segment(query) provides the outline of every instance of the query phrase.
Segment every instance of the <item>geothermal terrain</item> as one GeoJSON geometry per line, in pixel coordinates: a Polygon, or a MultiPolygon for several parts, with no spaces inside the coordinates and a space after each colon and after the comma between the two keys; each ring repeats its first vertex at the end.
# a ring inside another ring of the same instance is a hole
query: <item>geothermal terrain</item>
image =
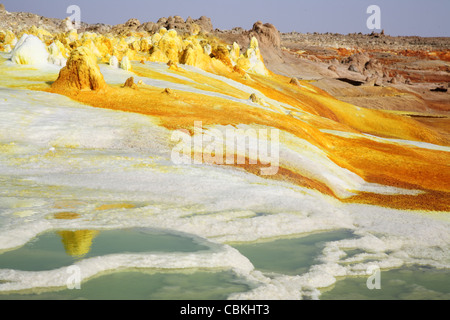
{"type": "MultiPolygon", "coordinates": [[[[122,25],[84,24],[77,30],[70,21],[46,18],[29,13],[11,13],[0,7],[0,244],[0,298],[51,297],[53,291],[66,291],[69,265],[78,268],[83,287],[104,277],[139,269],[171,277],[171,272],[183,272],[183,276],[206,284],[213,273],[224,299],[318,299],[344,279],[366,277],[370,267],[388,270],[426,270],[447,274],[450,263],[450,212],[450,38],[391,37],[385,34],[282,34],[272,24],[256,22],[252,29],[217,30],[209,18],[186,19],[176,16],[149,23],[131,19],[122,25]],[[236,137],[267,147],[265,157],[248,144],[244,149],[223,147],[236,137]],[[50,242],[54,234],[65,256],[57,259],[53,251],[36,251],[41,243],[50,242]],[[128,247],[122,230],[140,230],[128,247]],[[187,162],[174,161],[174,150],[186,150],[187,162]],[[146,235],[162,247],[144,247],[146,235]],[[98,246],[109,234],[109,241],[101,251],[98,246]],[[275,266],[276,261],[285,261],[289,266],[275,266]],[[308,238],[308,246],[298,244],[308,238]],[[302,253],[305,261],[298,265],[302,253]]],[[[449,291],[437,291],[414,283],[395,298],[449,298],[449,291]]],[[[182,290],[194,290],[179,285],[178,291],[167,285],[159,298],[180,298],[182,290]]]]}

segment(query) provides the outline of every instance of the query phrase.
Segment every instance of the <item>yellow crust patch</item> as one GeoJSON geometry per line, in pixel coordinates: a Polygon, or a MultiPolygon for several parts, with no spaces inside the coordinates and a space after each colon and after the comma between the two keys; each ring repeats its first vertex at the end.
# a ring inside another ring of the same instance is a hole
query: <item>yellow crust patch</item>
{"type": "Polygon", "coordinates": [[[116,204],[106,204],[96,207],[95,210],[102,211],[116,209],[130,209],[135,208],[135,205],[126,203],[120,203],[116,204]]]}

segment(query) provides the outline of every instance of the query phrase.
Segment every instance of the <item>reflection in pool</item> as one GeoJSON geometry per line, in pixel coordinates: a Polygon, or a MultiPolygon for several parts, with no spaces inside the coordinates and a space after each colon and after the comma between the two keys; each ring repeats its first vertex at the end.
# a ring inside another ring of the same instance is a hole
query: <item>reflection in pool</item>
{"type": "MultiPolygon", "coordinates": [[[[196,267],[188,267],[181,269],[135,268],[120,268],[98,273],[82,282],[80,290],[70,290],[65,286],[26,289],[17,291],[5,292],[0,292],[0,300],[37,299],[41,300],[70,299],[99,299],[103,300],[126,299],[149,299],[156,300],[167,299],[171,300],[182,299],[226,299],[230,294],[249,290],[249,284],[241,277],[232,271],[219,268],[204,269],[196,267]]],[[[155,259],[160,255],[184,255],[184,259],[189,260],[189,254],[197,255],[212,249],[208,245],[195,238],[148,229],[129,229],[125,230],[92,230],[58,231],[45,233],[20,248],[0,254],[0,269],[12,269],[26,271],[35,271],[38,278],[40,271],[51,277],[59,275],[57,269],[66,266],[91,258],[95,259],[105,257],[110,254],[155,254],[155,259]]],[[[109,263],[105,260],[97,263],[109,263]]]]}
{"type": "Polygon", "coordinates": [[[69,255],[76,258],[81,258],[89,253],[91,249],[93,238],[98,235],[99,231],[91,230],[78,230],[76,231],[62,231],[56,232],[61,236],[65,251],[69,255]]]}
{"type": "Polygon", "coordinates": [[[50,270],[70,265],[81,259],[117,253],[167,252],[194,252],[209,249],[204,245],[197,243],[194,239],[176,234],[166,233],[148,229],[127,229],[125,230],[85,230],[49,232],[41,235],[20,248],[0,254],[0,269],[12,269],[26,271],[35,271],[50,270]]]}

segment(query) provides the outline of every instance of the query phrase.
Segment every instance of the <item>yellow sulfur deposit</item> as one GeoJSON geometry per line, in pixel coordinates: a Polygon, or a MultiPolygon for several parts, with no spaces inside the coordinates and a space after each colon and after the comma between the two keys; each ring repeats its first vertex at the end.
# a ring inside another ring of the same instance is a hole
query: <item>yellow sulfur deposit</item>
{"type": "Polygon", "coordinates": [[[254,36],[251,40],[250,45],[246,52],[244,57],[241,58],[238,64],[242,69],[246,71],[255,73],[266,76],[269,75],[269,71],[267,69],[264,64],[263,58],[260,51],[258,41],[254,36]]]}
{"type": "Polygon", "coordinates": [[[66,65],[67,66],[61,69],[58,79],[52,84],[52,88],[59,90],[99,90],[105,88],[106,84],[96,61],[96,58],[92,52],[86,47],[79,47],[71,53],[66,65]]]}
{"type": "MultiPolygon", "coordinates": [[[[191,24],[191,34],[178,35],[177,30],[162,28],[155,34],[131,32],[126,35],[114,36],[110,34],[97,34],[93,32],[79,33],[74,29],[58,34],[52,34],[43,29],[34,27],[27,30],[28,34],[36,36],[47,45],[49,56],[49,62],[56,65],[64,66],[72,51],[80,47],[85,47],[95,56],[98,62],[117,64],[111,60],[113,56],[117,58],[121,68],[128,71],[132,70],[132,61],[146,61],[166,63],[170,61],[176,64],[184,64],[197,67],[209,72],[221,73],[226,72],[235,72],[242,76],[246,76],[246,72],[264,75],[270,74],[264,64],[256,38],[252,39],[249,48],[242,54],[239,46],[236,42],[230,45],[209,35],[206,39],[199,31],[199,27],[195,24],[191,24]]],[[[15,33],[9,31],[0,31],[0,50],[7,51],[14,49],[17,42],[15,33]]],[[[19,37],[26,33],[20,32],[19,37]]]]}
{"type": "MultiPolygon", "coordinates": [[[[266,69],[257,38],[252,36],[247,50],[242,50],[237,43],[230,44],[212,36],[205,36],[196,29],[189,34],[180,34],[172,29],[161,28],[155,34],[131,31],[123,35],[99,34],[91,32],[79,33],[75,30],[53,35],[32,27],[31,33],[36,35],[25,35],[15,44],[16,34],[6,31],[0,32],[0,40],[15,46],[12,57],[19,63],[26,63],[38,57],[33,48],[40,47],[45,49],[39,60],[63,66],[50,89],[44,86],[44,90],[65,95],[80,102],[96,107],[144,114],[157,119],[160,125],[170,130],[185,129],[192,133],[194,121],[202,121],[204,125],[217,126],[255,125],[275,128],[318,147],[337,166],[354,174],[370,183],[424,191],[412,205],[410,195],[384,195],[368,192],[356,192],[353,197],[341,198],[337,192],[339,188],[329,180],[294,165],[283,163],[273,179],[287,181],[314,189],[343,201],[351,201],[406,208],[448,208],[450,204],[445,201],[435,202],[440,192],[450,192],[450,174],[445,166],[445,153],[438,150],[425,149],[379,141],[364,135],[423,142],[438,145],[447,145],[447,139],[437,131],[410,118],[382,111],[362,108],[340,101],[323,91],[306,82],[274,74],[266,69]],[[164,87],[153,87],[140,78],[137,85],[132,80],[111,86],[107,85],[99,67],[99,63],[121,68],[149,80],[165,81],[164,87]],[[157,69],[145,61],[161,63],[157,69]],[[207,72],[203,73],[189,67],[195,67],[207,72]],[[169,87],[170,82],[178,88],[169,87]],[[40,38],[49,42],[45,45],[40,38]],[[178,90],[180,85],[186,90],[178,90]]],[[[258,174],[250,165],[240,167],[254,174],[258,174]]]]}
{"type": "Polygon", "coordinates": [[[167,57],[167,59],[177,63],[179,62],[179,58],[182,53],[183,49],[183,44],[181,38],[177,34],[176,30],[170,30],[163,34],[161,39],[158,43],[158,47],[163,54],[167,57]]]}

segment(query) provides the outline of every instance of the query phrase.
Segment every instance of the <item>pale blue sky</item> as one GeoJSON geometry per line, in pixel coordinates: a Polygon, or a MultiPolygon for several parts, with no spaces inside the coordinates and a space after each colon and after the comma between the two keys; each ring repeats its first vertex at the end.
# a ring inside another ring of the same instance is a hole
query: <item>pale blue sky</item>
{"type": "Polygon", "coordinates": [[[68,16],[66,10],[69,5],[78,5],[81,9],[82,21],[90,23],[99,23],[116,24],[123,23],[130,18],[137,18],[142,22],[152,21],[156,22],[160,17],[179,15],[185,18],[189,16],[197,18],[203,15],[210,17],[215,28],[228,29],[238,26],[248,29],[258,20],[272,23],[282,32],[296,31],[301,32],[333,32],[345,34],[355,32],[368,33],[372,31],[366,28],[366,22],[369,16],[366,12],[368,6],[374,4],[381,8],[381,26],[389,35],[450,36],[450,0],[329,0],[223,0],[219,1],[213,0],[107,0],[0,0],[5,6],[8,11],[14,12],[18,11],[31,12],[49,17],[64,18],[68,16]]]}

